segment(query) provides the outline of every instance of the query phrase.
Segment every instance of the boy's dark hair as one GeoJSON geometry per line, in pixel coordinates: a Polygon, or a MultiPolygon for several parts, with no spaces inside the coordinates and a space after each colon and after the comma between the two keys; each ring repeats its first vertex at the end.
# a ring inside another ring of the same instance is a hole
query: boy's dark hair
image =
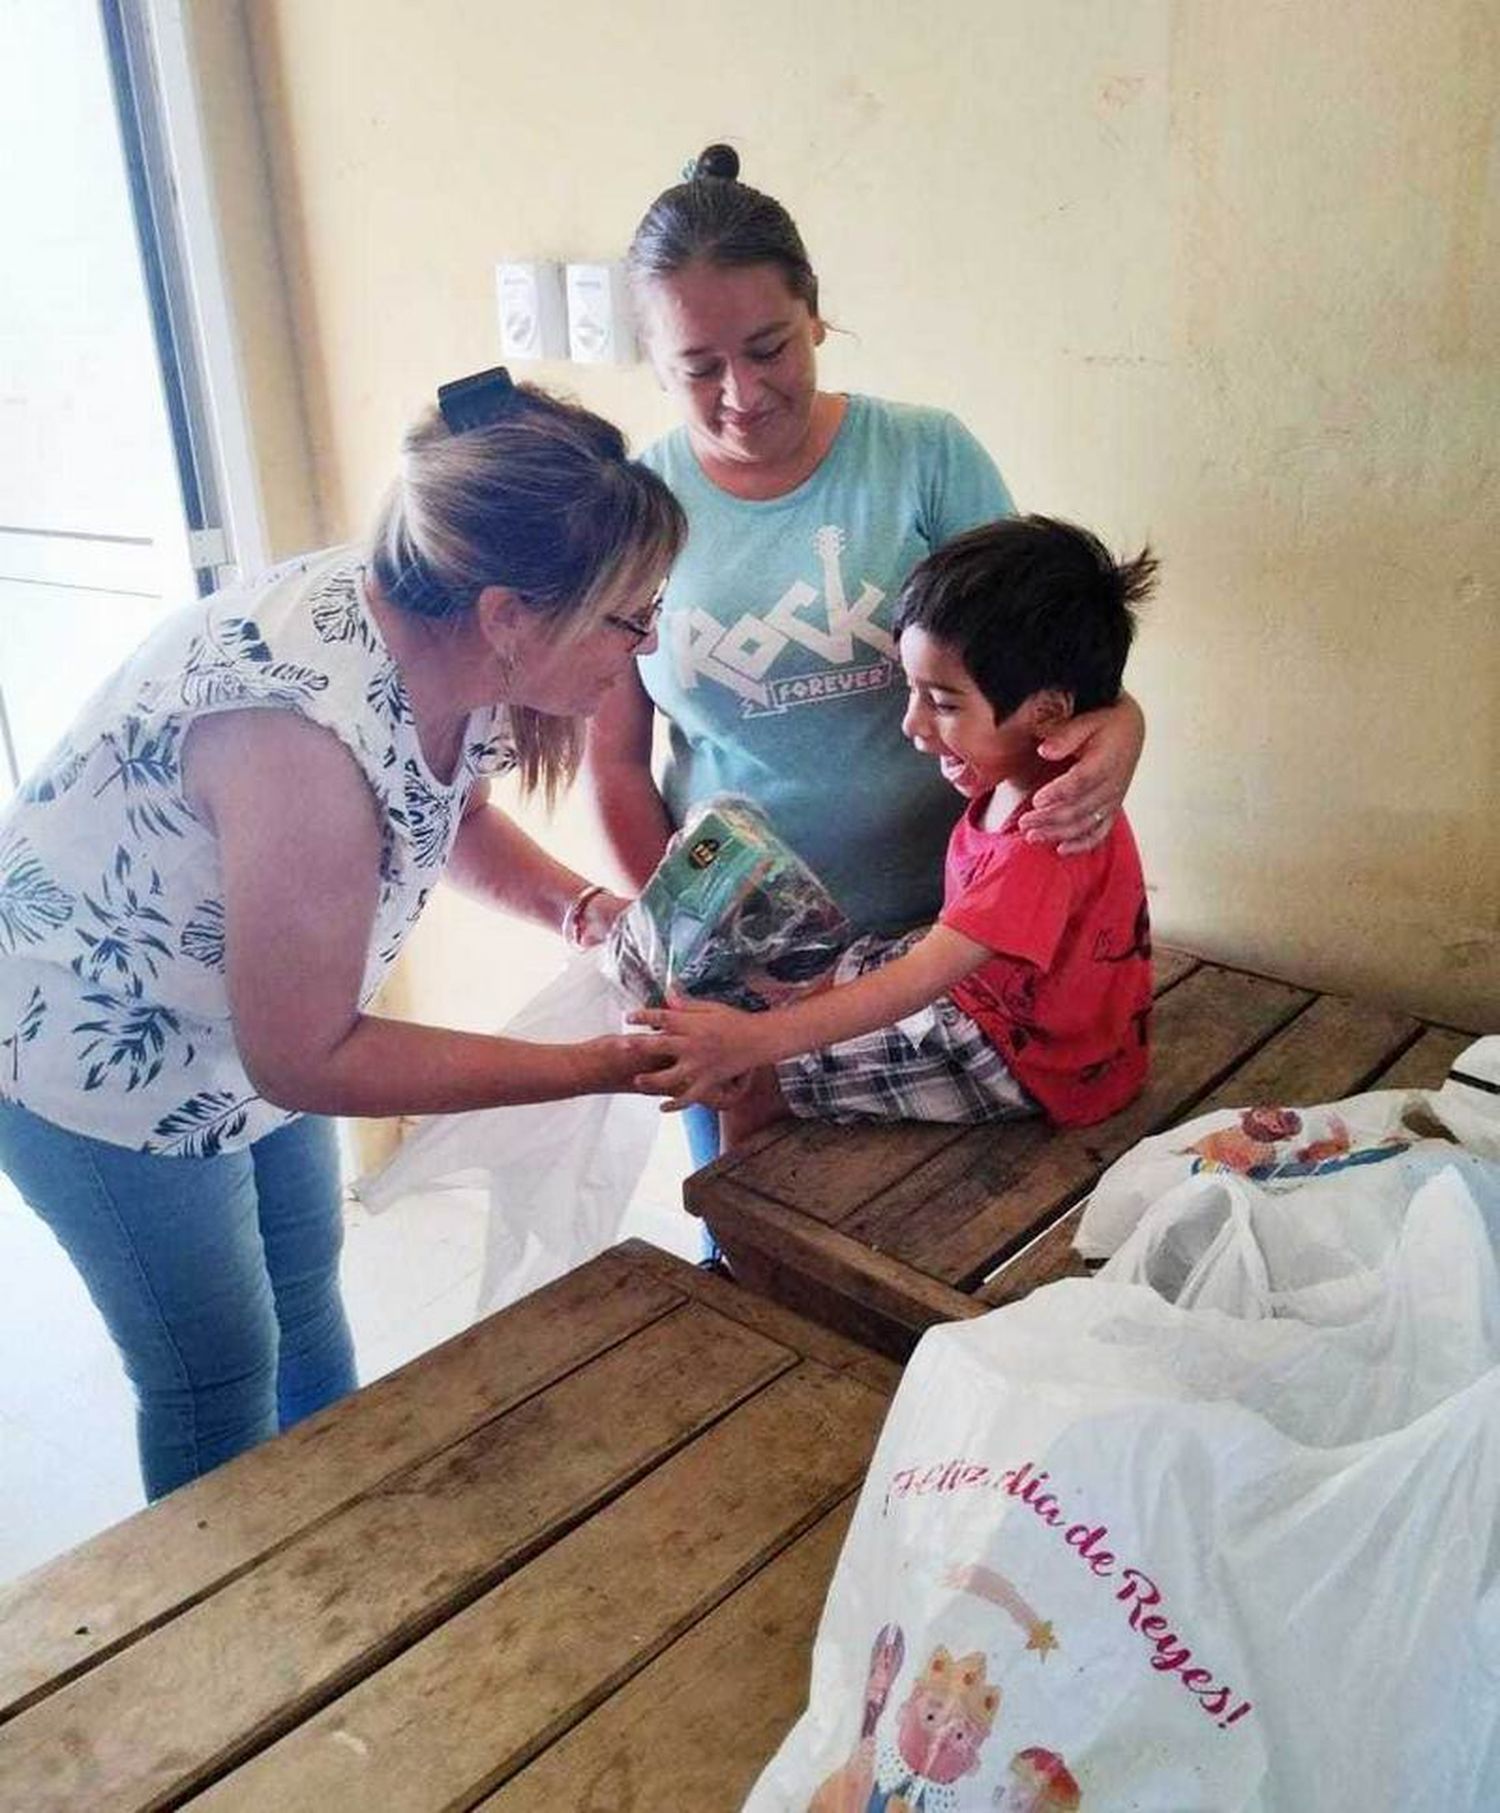
{"type": "Polygon", "coordinates": [[[939,547],[913,570],[899,597],[892,626],[897,637],[907,628],[918,627],[957,654],[1000,721],[1040,689],[1056,689],[1070,694],[1077,713],[1115,702],[1135,627],[1134,608],[1154,587],[1158,563],[1147,548],[1129,562],[1117,563],[1097,537],[1080,527],[1040,515],[1003,519],[974,529],[939,547]]]}

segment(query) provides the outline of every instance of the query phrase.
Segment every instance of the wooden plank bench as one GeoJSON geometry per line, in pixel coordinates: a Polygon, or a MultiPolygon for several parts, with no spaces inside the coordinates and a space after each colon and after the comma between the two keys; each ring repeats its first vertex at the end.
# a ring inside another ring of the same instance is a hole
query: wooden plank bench
{"type": "Polygon", "coordinates": [[[687,1180],[685,1202],[710,1224],[738,1280],[887,1354],[903,1359],[923,1329],[937,1321],[982,1313],[1054,1278],[1084,1269],[1070,1245],[1084,1199],[1105,1168],[1137,1141],[1215,1106],[1328,1101],[1371,1087],[1435,1086],[1473,1034],[1425,1024],[1413,1017],[1201,960],[1181,950],[1157,950],[1152,1071],[1146,1090],[1126,1111],[1097,1127],[1060,1132],[1036,1120],[965,1128],[908,1123],[853,1128],[813,1122],[781,1123],[687,1180]]]}
{"type": "Polygon", "coordinates": [[[804,1703],[812,1637],[845,1527],[897,1374],[890,1362],[683,1262],[632,1241],[0,1591],[0,1807],[96,1813],[166,1807],[321,1813],[628,1806],[734,1809],[804,1703]]]}

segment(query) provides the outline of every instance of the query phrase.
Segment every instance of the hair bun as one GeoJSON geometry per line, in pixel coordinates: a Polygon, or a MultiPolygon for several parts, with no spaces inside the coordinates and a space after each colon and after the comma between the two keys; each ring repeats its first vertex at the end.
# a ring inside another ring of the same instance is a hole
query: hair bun
{"type": "Polygon", "coordinates": [[[684,172],[684,179],[689,181],[706,178],[733,181],[739,177],[740,160],[736,151],[728,144],[716,143],[706,147],[689,163],[684,172]]]}

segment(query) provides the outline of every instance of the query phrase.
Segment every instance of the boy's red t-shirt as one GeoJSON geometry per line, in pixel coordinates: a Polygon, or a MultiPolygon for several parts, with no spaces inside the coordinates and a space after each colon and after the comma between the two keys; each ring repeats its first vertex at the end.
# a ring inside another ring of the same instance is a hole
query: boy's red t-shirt
{"type": "Polygon", "coordinates": [[[1123,814],[1096,850],[1064,858],[1050,845],[1029,845],[1014,826],[1031,801],[1024,801],[997,832],[981,828],[988,797],[973,800],[950,836],[941,922],[997,954],[951,989],[952,998],[982,1028],[1018,1080],[1055,1123],[1082,1126],[1110,1117],[1138,1094],[1146,1077],[1152,985],[1149,916],[1138,849],[1123,814]]]}

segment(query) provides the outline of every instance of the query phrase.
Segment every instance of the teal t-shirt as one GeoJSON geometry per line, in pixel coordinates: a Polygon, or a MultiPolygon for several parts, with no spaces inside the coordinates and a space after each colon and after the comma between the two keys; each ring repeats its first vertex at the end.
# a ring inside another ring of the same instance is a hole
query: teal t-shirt
{"type": "Polygon", "coordinates": [[[719,792],[745,793],[763,806],[782,837],[814,868],[860,930],[896,931],[935,918],[942,899],[943,852],[964,801],[900,733],[907,693],[890,625],[899,586],[919,559],[960,532],[1014,511],[1011,497],[991,458],[958,420],[945,412],[854,395],[827,456],[803,484],[783,497],[750,502],[729,496],[705,476],[682,428],[654,444],[641,457],[667,481],[686,511],[691,531],[665,594],[659,648],[639,664],[644,686],[670,724],[670,753],[662,788],[675,823],[693,803],[719,792]]]}

